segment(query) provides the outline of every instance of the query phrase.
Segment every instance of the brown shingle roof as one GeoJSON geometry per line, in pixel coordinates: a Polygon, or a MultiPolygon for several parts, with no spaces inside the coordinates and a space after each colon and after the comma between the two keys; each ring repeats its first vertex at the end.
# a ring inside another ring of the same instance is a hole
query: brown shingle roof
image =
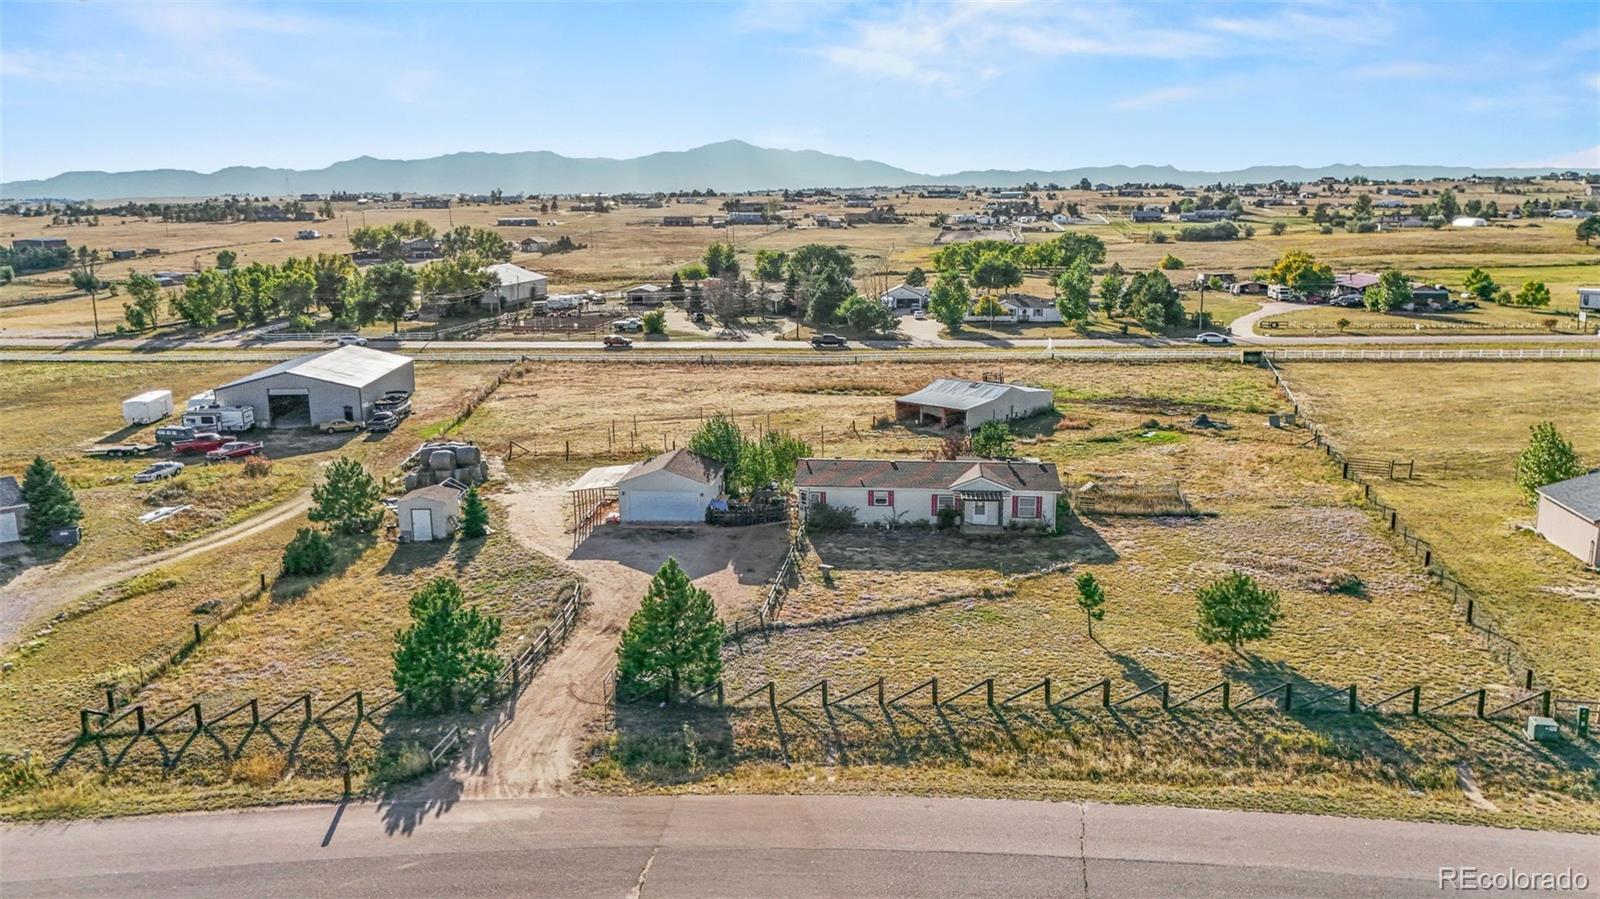
{"type": "Polygon", "coordinates": [[[966,460],[944,461],[871,459],[801,459],[796,463],[796,487],[845,487],[921,489],[942,489],[967,480],[974,474],[1013,490],[1062,491],[1057,466],[1053,463],[1014,461],[966,460]]]}
{"type": "Polygon", "coordinates": [[[710,485],[722,472],[725,466],[720,462],[700,455],[689,450],[680,448],[654,457],[638,464],[624,476],[622,481],[653,472],[665,470],[686,478],[710,485]]]}

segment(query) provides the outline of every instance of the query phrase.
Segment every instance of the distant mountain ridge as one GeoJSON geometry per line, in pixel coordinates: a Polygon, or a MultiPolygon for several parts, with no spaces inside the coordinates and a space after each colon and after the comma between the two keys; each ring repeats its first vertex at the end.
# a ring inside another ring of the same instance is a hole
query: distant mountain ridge
{"type": "Polygon", "coordinates": [[[683,151],[666,151],[628,159],[566,157],[549,151],[506,153],[465,152],[415,160],[390,160],[364,156],[312,170],[235,166],[208,173],[171,169],[118,172],[68,172],[48,178],[0,183],[0,198],[106,199],[221,196],[231,194],[276,196],[328,192],[483,193],[499,188],[512,193],[643,192],[714,188],[724,192],[821,187],[901,187],[911,185],[1006,187],[1031,182],[1073,184],[1084,178],[1096,183],[1172,183],[1193,187],[1216,183],[1256,183],[1364,176],[1377,180],[1460,178],[1474,174],[1516,176],[1544,174],[1550,169],[1486,168],[1413,165],[1254,166],[1239,170],[1210,172],[1151,165],[1085,167],[1060,170],[971,170],[942,175],[922,174],[883,163],[805,150],[769,149],[732,139],[683,151]]]}

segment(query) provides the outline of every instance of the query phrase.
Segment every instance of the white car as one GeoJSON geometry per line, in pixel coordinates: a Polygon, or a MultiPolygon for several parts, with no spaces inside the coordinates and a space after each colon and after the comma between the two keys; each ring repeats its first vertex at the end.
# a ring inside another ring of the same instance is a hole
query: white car
{"type": "Polygon", "coordinates": [[[913,318],[916,320],[925,320],[926,316],[925,312],[921,309],[916,309],[913,314],[913,318]]]}
{"type": "Polygon", "coordinates": [[[148,483],[176,476],[184,470],[185,464],[174,461],[162,461],[153,464],[132,476],[135,483],[148,483]]]}
{"type": "Polygon", "coordinates": [[[357,335],[341,335],[335,341],[341,346],[366,346],[368,342],[367,338],[357,335]]]}
{"type": "Polygon", "coordinates": [[[1206,332],[1198,334],[1194,339],[1196,343],[1204,345],[1229,345],[1231,342],[1227,336],[1216,332],[1206,332]]]}

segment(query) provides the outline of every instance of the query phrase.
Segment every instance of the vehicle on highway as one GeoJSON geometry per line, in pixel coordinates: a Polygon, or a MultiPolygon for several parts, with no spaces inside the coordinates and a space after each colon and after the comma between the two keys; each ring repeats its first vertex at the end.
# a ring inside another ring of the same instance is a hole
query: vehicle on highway
{"type": "Polygon", "coordinates": [[[603,345],[608,348],[629,348],[633,345],[633,341],[629,338],[618,335],[608,335],[603,338],[603,345]]]}
{"type": "Polygon", "coordinates": [[[644,326],[642,320],[636,317],[618,320],[613,323],[613,330],[620,332],[637,332],[642,331],[644,326]]]}
{"type": "Polygon", "coordinates": [[[176,442],[171,446],[175,455],[203,454],[210,452],[219,448],[230,441],[221,434],[213,432],[199,432],[189,439],[176,442]]]}
{"type": "Polygon", "coordinates": [[[1204,332],[1199,334],[1194,338],[1196,343],[1204,345],[1229,345],[1231,342],[1227,336],[1216,332],[1204,332]]]}
{"type": "Polygon", "coordinates": [[[133,482],[138,483],[148,483],[176,476],[184,470],[185,464],[174,461],[161,461],[153,464],[133,476],[133,482]]]}
{"type": "Polygon", "coordinates": [[[207,461],[220,461],[256,455],[263,449],[264,445],[261,441],[229,441],[221,446],[206,453],[207,461]]]}
{"type": "Polygon", "coordinates": [[[359,432],[365,428],[365,422],[343,419],[334,419],[319,424],[318,428],[328,434],[343,432],[359,432]]]}
{"type": "Polygon", "coordinates": [[[357,335],[342,335],[336,338],[337,344],[341,346],[366,346],[368,342],[367,338],[357,335]]]}
{"type": "Polygon", "coordinates": [[[813,336],[810,341],[813,346],[817,348],[834,347],[843,347],[847,346],[847,340],[841,336],[829,333],[824,333],[813,336]]]}

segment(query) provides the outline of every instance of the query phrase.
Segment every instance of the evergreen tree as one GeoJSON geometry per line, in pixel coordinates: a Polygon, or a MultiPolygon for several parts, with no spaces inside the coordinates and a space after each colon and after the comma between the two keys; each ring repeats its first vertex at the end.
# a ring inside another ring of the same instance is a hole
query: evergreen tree
{"type": "Polygon", "coordinates": [[[47,540],[52,529],[72,525],[82,519],[83,513],[70,487],[52,465],[41,457],[36,457],[27,470],[21,488],[22,501],[28,505],[23,536],[31,543],[41,543],[47,540]]]}
{"type": "Polygon", "coordinates": [[[392,677],[396,688],[411,709],[424,712],[446,711],[492,683],[502,671],[505,663],[493,650],[503,627],[499,618],[466,605],[459,585],[452,578],[438,577],[413,594],[410,600],[411,626],[395,633],[392,677]]]}
{"type": "Polygon", "coordinates": [[[907,286],[916,287],[926,286],[926,274],[920,266],[916,266],[905,277],[904,282],[907,286]]]}
{"type": "Polygon", "coordinates": [[[294,576],[315,576],[325,573],[333,565],[334,557],[332,545],[321,531],[311,528],[300,528],[285,549],[282,561],[283,574],[294,576]]]}
{"type": "Polygon", "coordinates": [[[468,489],[463,499],[462,506],[461,530],[464,537],[474,539],[487,535],[489,520],[488,510],[475,486],[468,489]]]}
{"type": "Polygon", "coordinates": [[[1208,644],[1221,642],[1236,650],[1244,642],[1270,637],[1274,626],[1281,618],[1278,593],[1263,587],[1251,577],[1234,570],[1222,579],[1199,590],[1197,594],[1198,616],[1197,632],[1200,639],[1208,644]]]}
{"type": "Polygon", "coordinates": [[[376,529],[382,519],[384,512],[381,502],[381,489],[375,480],[356,460],[342,457],[330,465],[323,482],[312,487],[313,506],[308,516],[312,522],[326,523],[335,530],[345,534],[368,533],[376,529]]]}
{"type": "Polygon", "coordinates": [[[1516,482],[1531,502],[1537,502],[1537,488],[1583,475],[1586,471],[1572,444],[1564,439],[1553,423],[1548,421],[1533,425],[1529,444],[1518,457],[1515,476],[1516,482]]]}
{"type": "Polygon", "coordinates": [[[618,686],[636,696],[666,689],[671,696],[683,689],[699,689],[714,683],[722,673],[721,649],[725,628],[717,618],[710,594],[694,586],[674,558],[669,558],[654,577],[638,611],[631,618],[618,650],[618,686]]]}
{"type": "Polygon", "coordinates": [[[1076,578],[1076,586],[1078,591],[1077,604],[1085,612],[1089,638],[1094,639],[1093,623],[1104,618],[1105,593],[1091,572],[1084,572],[1076,578]]]}

